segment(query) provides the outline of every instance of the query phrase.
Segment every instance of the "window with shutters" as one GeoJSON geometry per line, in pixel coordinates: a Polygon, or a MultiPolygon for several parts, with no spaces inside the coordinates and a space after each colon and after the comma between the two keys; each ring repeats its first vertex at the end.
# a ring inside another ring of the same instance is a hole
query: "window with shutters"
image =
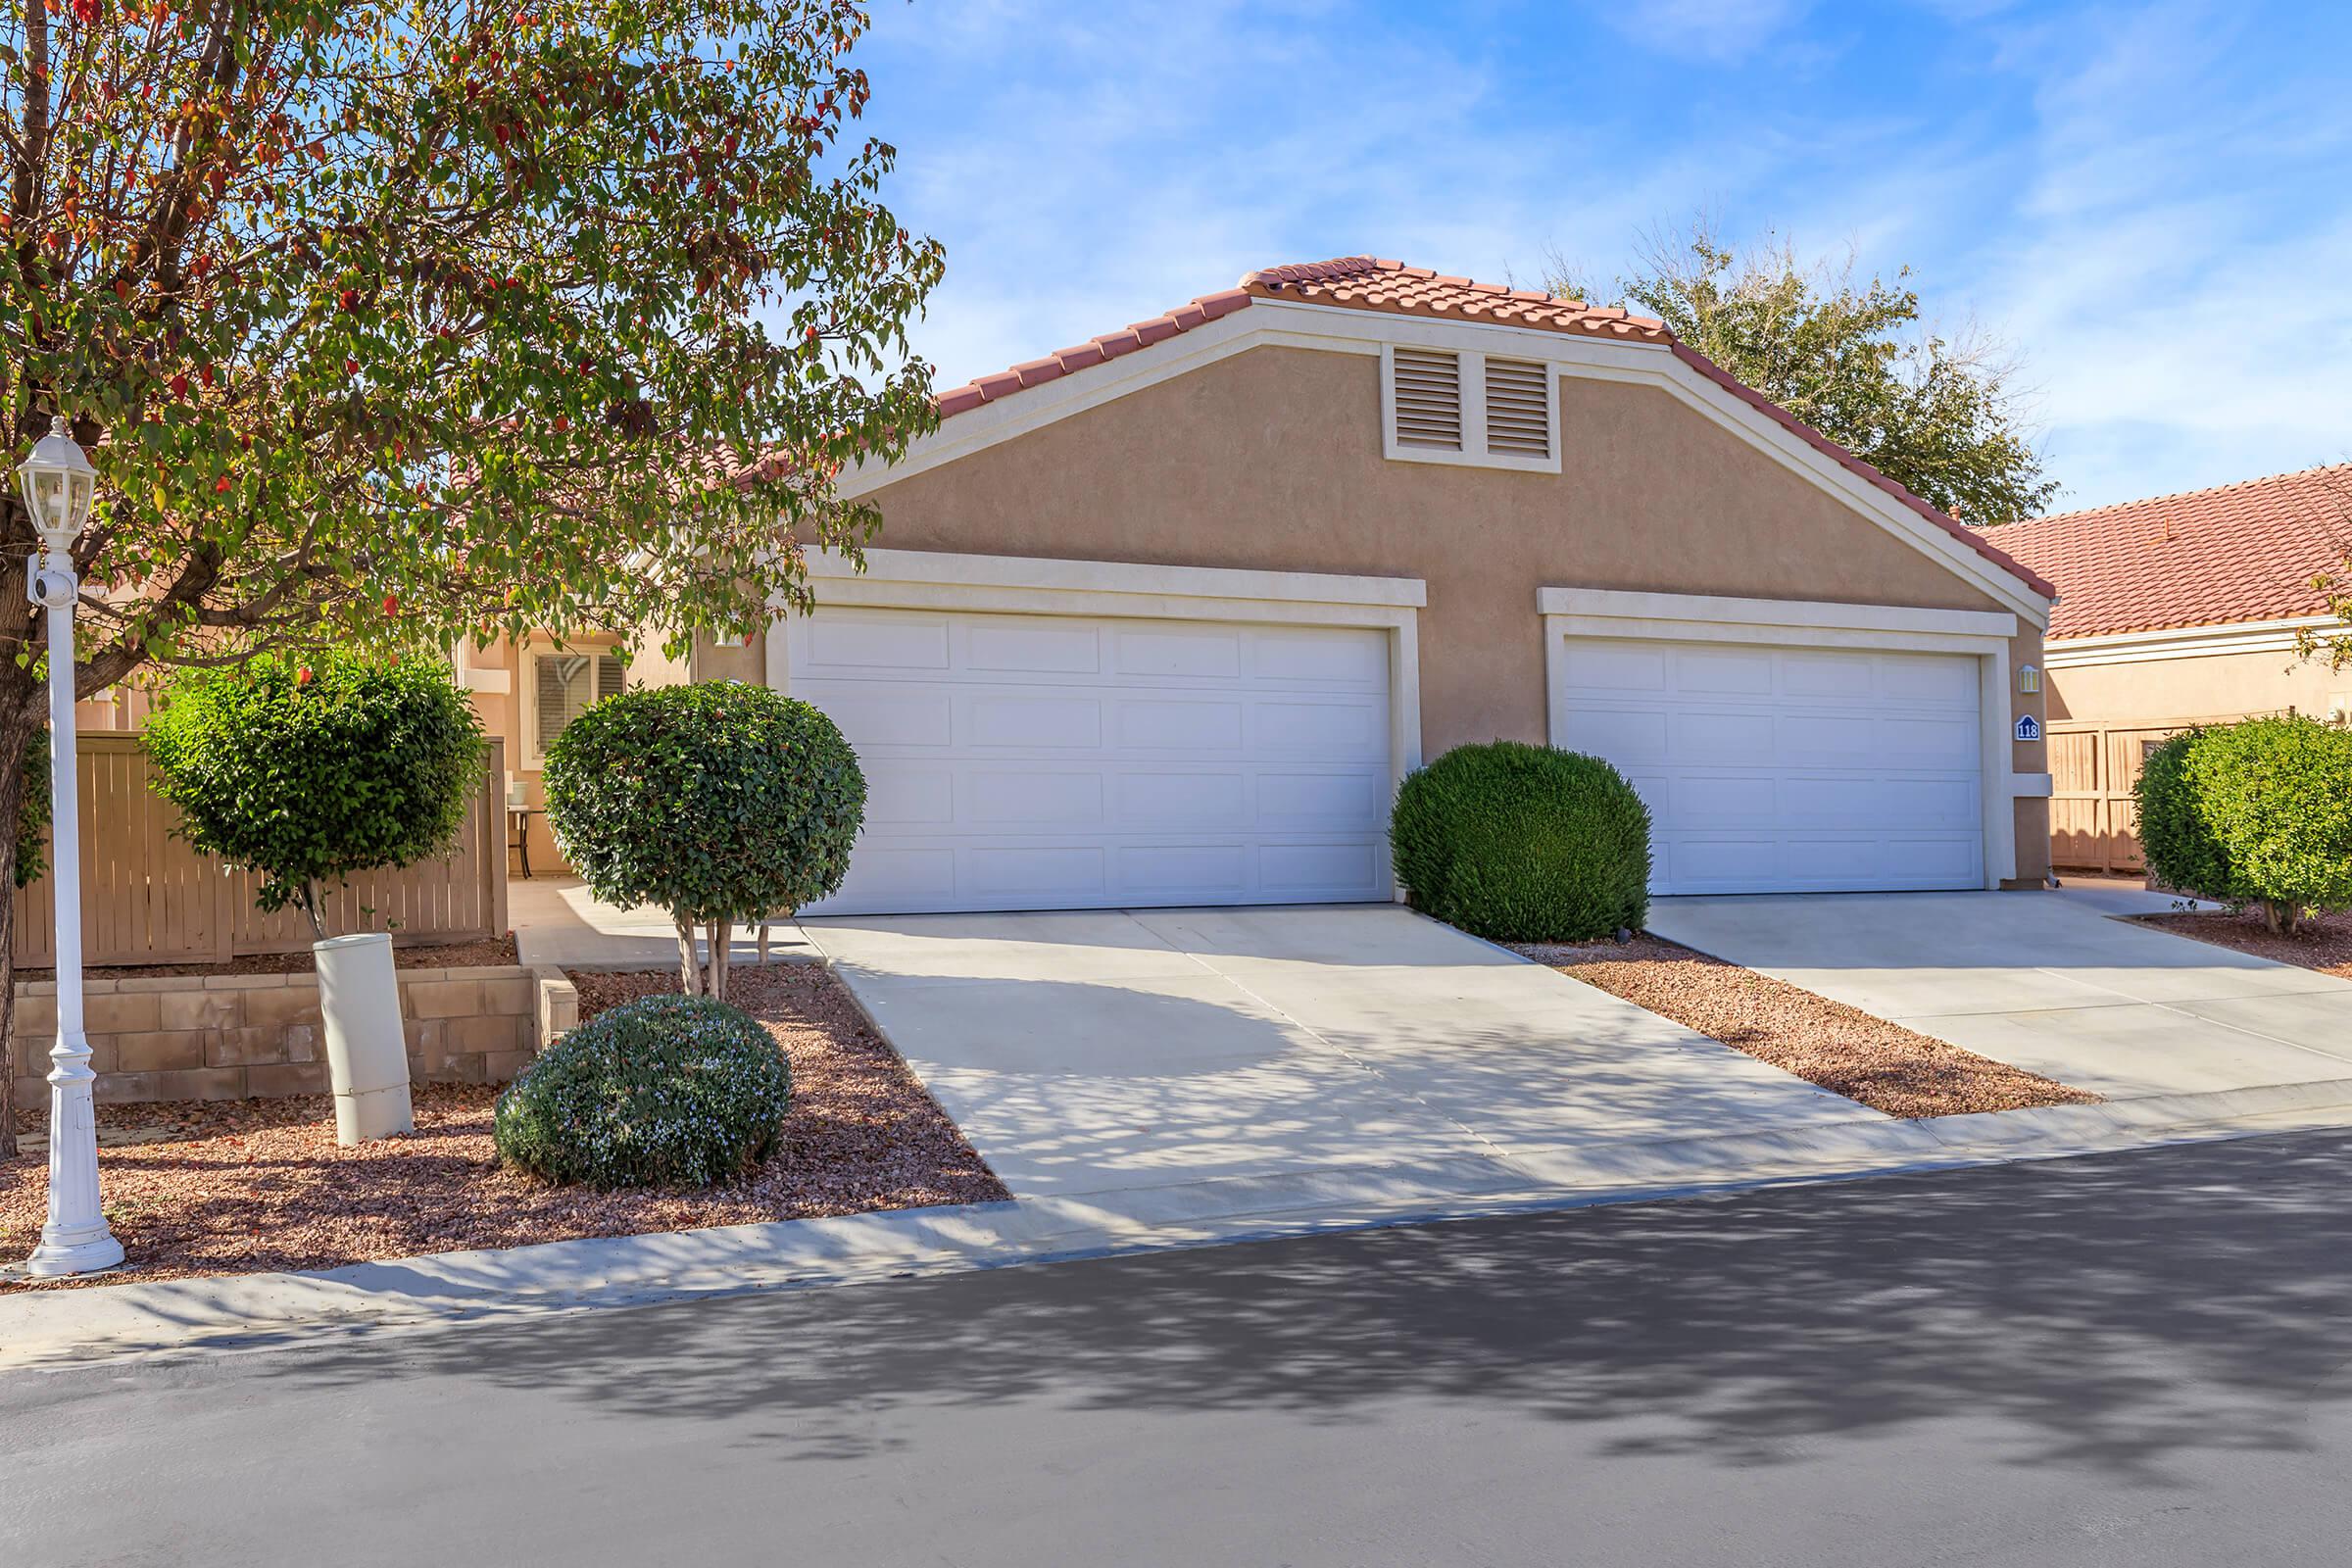
{"type": "Polygon", "coordinates": [[[1383,348],[1384,451],[1390,459],[1559,472],[1560,455],[1554,368],[1544,363],[1475,352],[1394,344],[1383,348]]]}
{"type": "Polygon", "coordinates": [[[532,678],[526,700],[530,723],[526,766],[542,766],[546,745],[594,702],[625,690],[626,664],[612,649],[541,650],[531,656],[532,678]]]}

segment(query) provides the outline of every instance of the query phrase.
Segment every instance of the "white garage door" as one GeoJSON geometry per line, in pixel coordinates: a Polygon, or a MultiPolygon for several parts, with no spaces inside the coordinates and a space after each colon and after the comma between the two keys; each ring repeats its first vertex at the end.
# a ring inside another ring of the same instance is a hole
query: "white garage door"
{"type": "Polygon", "coordinates": [[[843,891],[808,913],[887,912],[1384,900],[1393,892],[1384,833],[1392,786],[1388,635],[1380,630],[837,608],[793,619],[788,630],[791,692],[828,711],[858,750],[870,789],[864,828],[843,891]]]}
{"type": "Polygon", "coordinates": [[[1974,657],[1568,638],[1565,688],[1554,693],[1566,746],[1615,762],[1648,803],[1653,818],[1653,891],[1664,894],[1981,888],[1984,863],[1978,662],[1974,657]]]}

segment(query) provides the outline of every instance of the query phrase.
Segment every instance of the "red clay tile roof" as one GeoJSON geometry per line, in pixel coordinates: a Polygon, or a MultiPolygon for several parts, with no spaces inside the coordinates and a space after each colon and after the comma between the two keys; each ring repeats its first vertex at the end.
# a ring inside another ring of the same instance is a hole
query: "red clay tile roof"
{"type": "Polygon", "coordinates": [[[1246,308],[1259,298],[1414,316],[1479,321],[1669,346],[1675,356],[1954,537],[2044,597],[2055,596],[2053,584],[1988,542],[1983,530],[1968,528],[1738,380],[1672,335],[1659,320],[1527,290],[1483,283],[1368,256],[1267,268],[1245,275],[1236,287],[1198,297],[1176,310],[943,392],[936,399],[943,419],[1138,350],[1246,308]]]}
{"type": "Polygon", "coordinates": [[[2313,575],[2340,564],[2352,542],[2352,463],[2041,518],[1999,528],[1994,534],[2016,559],[2057,580],[2063,595],[2048,632],[2051,639],[2295,617],[2324,612],[2324,595],[2310,585],[2313,575]]]}

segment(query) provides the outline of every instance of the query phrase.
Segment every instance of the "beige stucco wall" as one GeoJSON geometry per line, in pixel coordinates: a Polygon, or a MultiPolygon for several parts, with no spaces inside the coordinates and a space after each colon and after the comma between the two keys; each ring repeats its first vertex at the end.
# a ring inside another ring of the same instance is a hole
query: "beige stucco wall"
{"type": "Polygon", "coordinates": [[[2300,661],[2289,651],[2276,651],[2075,666],[2050,671],[2047,680],[2051,719],[2128,725],[2154,725],[2275,712],[2289,709],[2326,719],[2334,701],[2352,703],[2352,670],[2330,673],[2324,662],[2300,661]]]}
{"type": "MultiPolygon", "coordinates": [[[[1418,627],[1424,756],[1490,738],[1545,739],[1546,694],[1539,587],[1563,586],[1981,610],[2003,608],[1937,563],[1663,391],[1569,376],[1559,384],[1567,456],[1560,475],[1389,461],[1382,455],[1379,361],[1370,356],[1262,346],[887,485],[877,492],[884,548],[1414,577],[1428,585],[1418,627]]],[[[2016,803],[2021,877],[2037,882],[2046,869],[2047,803],[2016,803]]],[[[2012,643],[2012,665],[2040,662],[2040,635],[2030,627],[2012,643]]],[[[2045,766],[2040,743],[2014,747],[2013,767],[2034,773],[2045,766]]],[[[2016,699],[2015,712],[2039,712],[2039,696],[2016,699]]]]}

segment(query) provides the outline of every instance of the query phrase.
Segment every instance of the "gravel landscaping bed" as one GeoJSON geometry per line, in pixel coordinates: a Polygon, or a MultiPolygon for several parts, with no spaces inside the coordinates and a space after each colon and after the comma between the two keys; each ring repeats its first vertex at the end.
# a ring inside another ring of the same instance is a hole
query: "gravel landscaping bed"
{"type": "Polygon", "coordinates": [[[1918,1118],[2097,1101],[2099,1097],[1967,1052],[1784,982],[1643,934],[1626,945],[1516,946],[1515,951],[1823,1088],[1892,1116],[1918,1118]]]}
{"type": "Polygon", "coordinates": [[[2298,965],[2352,980],[2352,911],[2331,913],[2304,921],[2304,930],[2291,936],[2271,933],[2258,909],[2232,914],[2221,911],[2151,914],[2137,917],[2140,923],[2271,960],[2298,965]]]}
{"type": "MultiPolygon", "coordinates": [[[[417,1089],[416,1133],[349,1150],[335,1145],[329,1097],[100,1107],[105,1209],[134,1267],[83,1282],[314,1268],[441,1251],[997,1200],[1010,1196],[821,964],[742,966],[730,975],[731,999],[765,1023],[792,1064],[793,1099],[777,1153],[737,1181],[695,1192],[603,1192],[542,1185],[498,1164],[490,1132],[497,1088],[434,1085],[417,1089]]],[[[45,1159],[32,1152],[0,1164],[0,1259],[21,1259],[35,1244],[45,1205],[45,1159]]],[[[576,975],[584,1017],[631,997],[678,989],[675,973],[576,975]]],[[[60,1287],[3,1280],[0,1290],[60,1287]]],[[[20,1121],[28,1133],[45,1113],[20,1121]]]]}

